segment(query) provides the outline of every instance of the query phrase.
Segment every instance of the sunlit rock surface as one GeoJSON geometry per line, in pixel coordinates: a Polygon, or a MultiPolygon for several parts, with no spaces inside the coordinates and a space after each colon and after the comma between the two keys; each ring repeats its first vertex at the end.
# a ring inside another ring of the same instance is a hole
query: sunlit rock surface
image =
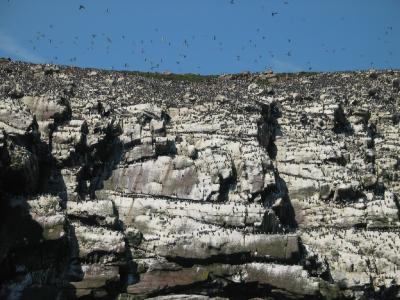
{"type": "Polygon", "coordinates": [[[371,71],[347,73],[263,74],[237,74],[209,77],[115,72],[44,65],[32,65],[0,60],[0,277],[1,299],[275,299],[400,299],[400,239],[399,234],[400,154],[400,71],[371,71]]]}

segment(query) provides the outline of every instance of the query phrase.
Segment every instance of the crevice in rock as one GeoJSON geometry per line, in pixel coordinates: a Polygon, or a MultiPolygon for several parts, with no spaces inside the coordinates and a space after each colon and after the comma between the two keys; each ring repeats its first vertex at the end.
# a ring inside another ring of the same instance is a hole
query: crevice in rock
{"type": "Polygon", "coordinates": [[[231,167],[232,173],[228,178],[224,179],[220,173],[219,176],[219,189],[217,202],[224,202],[228,201],[229,195],[229,191],[235,189],[235,187],[237,183],[237,172],[235,166],[233,162],[231,162],[231,167]]]}
{"type": "MultiPolygon", "coordinates": [[[[12,295],[18,299],[75,299],[75,288],[69,282],[69,278],[64,270],[70,265],[69,254],[71,248],[70,239],[65,236],[59,239],[53,240],[46,240],[43,235],[44,231],[42,225],[33,220],[29,212],[30,208],[29,201],[24,200],[20,200],[18,205],[12,204],[7,201],[1,201],[0,220],[0,237],[2,242],[0,246],[0,299],[7,299],[12,295]],[[14,226],[17,222],[18,226],[14,226]]],[[[79,261],[75,261],[76,268],[81,269],[79,261]]],[[[73,231],[70,237],[74,238],[73,231]]],[[[66,224],[65,231],[69,225],[66,224]]],[[[7,199],[5,194],[3,199],[7,199]]],[[[9,197],[8,201],[13,201],[9,197]]]]}
{"type": "Polygon", "coordinates": [[[165,257],[168,261],[176,263],[183,267],[192,267],[195,265],[209,265],[217,263],[222,264],[239,265],[247,263],[255,262],[266,263],[277,263],[281,264],[288,265],[298,262],[298,257],[294,256],[290,259],[282,259],[266,257],[255,257],[249,252],[241,252],[239,253],[225,254],[213,255],[206,258],[193,258],[174,256],[167,256],[165,257]]]}
{"type": "Polygon", "coordinates": [[[257,122],[258,131],[257,132],[257,138],[261,146],[265,148],[268,154],[271,159],[275,159],[277,154],[277,148],[275,144],[275,137],[276,137],[279,125],[277,119],[281,116],[281,112],[276,102],[272,102],[268,104],[260,103],[261,107],[261,118],[257,122]]]}
{"type": "Polygon", "coordinates": [[[334,111],[334,126],[333,131],[337,134],[343,134],[352,135],[354,132],[350,123],[347,118],[343,108],[342,104],[339,104],[337,108],[334,111]]]}
{"type": "Polygon", "coordinates": [[[292,232],[296,230],[298,226],[295,216],[295,212],[290,199],[288,189],[286,183],[283,179],[279,174],[278,170],[275,167],[274,173],[276,188],[272,188],[267,191],[263,192],[263,200],[264,206],[273,210],[281,223],[285,232],[292,232]]]}
{"type": "Polygon", "coordinates": [[[299,244],[300,256],[301,258],[299,262],[308,273],[311,276],[320,278],[330,283],[334,283],[332,276],[330,272],[329,264],[325,260],[325,262],[320,261],[318,255],[309,253],[299,237],[299,244]]]}
{"type": "Polygon", "coordinates": [[[117,224],[109,224],[106,222],[106,217],[102,216],[92,215],[88,215],[83,213],[79,216],[73,215],[68,215],[68,219],[72,221],[79,221],[81,224],[89,226],[100,226],[106,228],[113,229],[117,229],[117,224]]]}
{"type": "Polygon", "coordinates": [[[95,199],[95,191],[102,188],[103,181],[110,177],[114,168],[118,165],[122,158],[123,148],[123,144],[118,138],[122,131],[120,125],[116,123],[115,118],[103,129],[99,129],[99,131],[103,131],[105,137],[92,147],[85,147],[83,153],[85,158],[85,162],[77,176],[78,186],[77,191],[82,200],[87,194],[91,199],[95,199]]]}
{"type": "Polygon", "coordinates": [[[400,202],[396,194],[394,194],[393,197],[394,197],[393,199],[395,203],[397,210],[397,215],[400,222],[400,202]]]}
{"type": "MultiPolygon", "coordinates": [[[[286,183],[280,175],[276,167],[273,167],[273,171],[275,180],[275,187],[269,187],[262,192],[262,199],[265,207],[270,208],[273,210],[286,231],[293,231],[298,227],[296,222],[294,209],[291,203],[286,183]]],[[[262,117],[258,123],[258,140],[261,146],[265,148],[271,160],[275,160],[277,155],[278,150],[275,144],[276,135],[280,132],[279,127],[278,118],[280,118],[282,114],[277,102],[270,102],[268,105],[264,104],[261,105],[262,113],[262,117]]]]}
{"type": "Polygon", "coordinates": [[[305,296],[299,295],[294,295],[291,293],[267,284],[261,284],[257,282],[235,282],[226,278],[215,276],[210,272],[209,278],[206,280],[187,285],[168,287],[158,291],[148,294],[147,297],[152,297],[184,294],[189,295],[206,295],[210,297],[221,297],[235,300],[250,299],[255,299],[259,298],[266,299],[277,299],[281,300],[298,299],[308,299],[312,300],[316,299],[320,299],[320,295],[309,295],[305,296]]]}

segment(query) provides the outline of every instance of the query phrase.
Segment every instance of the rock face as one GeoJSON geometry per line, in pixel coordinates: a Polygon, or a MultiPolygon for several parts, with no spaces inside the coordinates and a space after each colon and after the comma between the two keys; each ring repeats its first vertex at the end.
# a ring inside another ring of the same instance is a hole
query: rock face
{"type": "Polygon", "coordinates": [[[399,71],[276,75],[272,73],[227,75],[218,77],[204,77],[114,72],[41,65],[32,65],[0,60],[0,67],[0,299],[251,299],[393,299],[400,298],[400,205],[400,162],[399,71]]]}

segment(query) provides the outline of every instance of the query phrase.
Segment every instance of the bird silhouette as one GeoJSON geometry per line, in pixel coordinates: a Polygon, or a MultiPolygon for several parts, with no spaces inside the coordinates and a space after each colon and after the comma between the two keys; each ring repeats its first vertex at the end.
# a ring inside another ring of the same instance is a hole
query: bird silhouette
{"type": "Polygon", "coordinates": [[[278,12],[273,12],[271,13],[272,17],[278,14],[278,12]]]}
{"type": "Polygon", "coordinates": [[[79,10],[81,10],[85,9],[85,6],[84,5],[80,5],[79,8],[79,10]]]}

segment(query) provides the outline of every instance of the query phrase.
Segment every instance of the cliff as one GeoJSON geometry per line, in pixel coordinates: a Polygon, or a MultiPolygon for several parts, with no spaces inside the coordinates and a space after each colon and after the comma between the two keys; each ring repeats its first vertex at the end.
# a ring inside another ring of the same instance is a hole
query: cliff
{"type": "Polygon", "coordinates": [[[0,66],[0,297],[6,299],[229,299],[391,299],[400,298],[400,240],[399,235],[400,155],[400,71],[279,74],[270,73],[209,76],[116,72],[13,62],[2,59],[0,66]]]}

